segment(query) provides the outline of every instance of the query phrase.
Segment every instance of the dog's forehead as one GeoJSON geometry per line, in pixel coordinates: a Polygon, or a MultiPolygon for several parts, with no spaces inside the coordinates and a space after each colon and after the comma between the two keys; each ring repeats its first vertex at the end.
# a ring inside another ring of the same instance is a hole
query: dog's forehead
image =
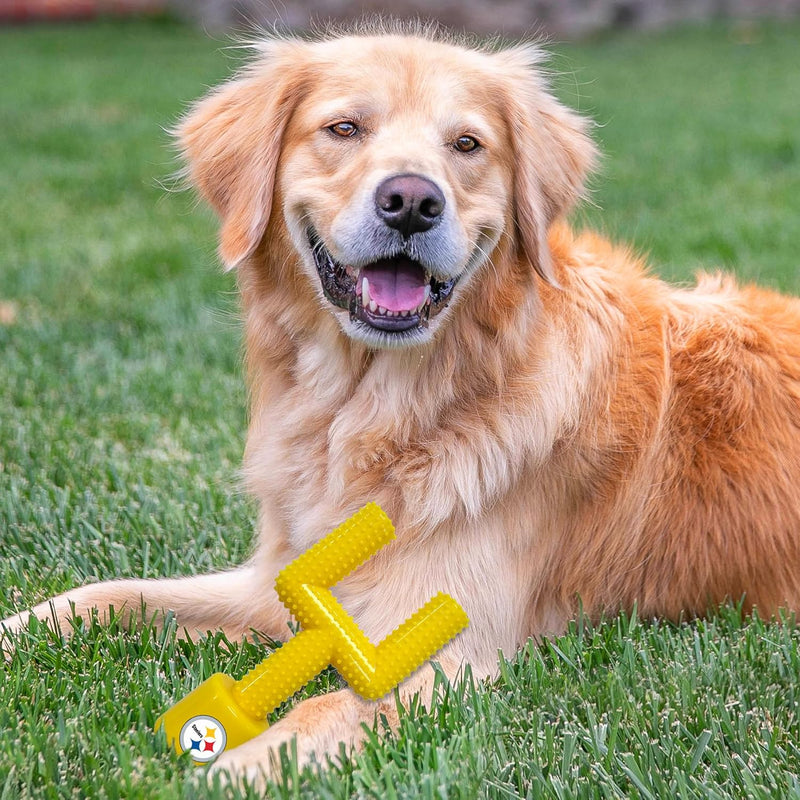
{"type": "Polygon", "coordinates": [[[315,55],[321,62],[345,68],[349,65],[367,67],[371,70],[385,70],[391,72],[412,70],[423,74],[431,67],[459,70],[467,69],[480,71],[489,69],[493,56],[487,52],[441,41],[432,40],[414,36],[386,35],[371,36],[349,36],[316,42],[312,45],[315,55]]]}
{"type": "Polygon", "coordinates": [[[475,106],[492,95],[494,79],[491,55],[446,43],[418,38],[386,35],[371,37],[348,37],[316,43],[312,49],[316,70],[311,92],[317,101],[324,99],[325,107],[339,104],[368,105],[379,112],[381,106],[396,112],[401,107],[419,111],[457,106],[475,106]]]}

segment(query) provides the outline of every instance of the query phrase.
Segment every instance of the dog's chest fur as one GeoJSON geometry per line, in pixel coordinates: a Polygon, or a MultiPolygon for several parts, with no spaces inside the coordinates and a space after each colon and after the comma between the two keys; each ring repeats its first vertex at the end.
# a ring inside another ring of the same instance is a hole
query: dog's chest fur
{"type": "MultiPolygon", "coordinates": [[[[248,485],[259,501],[271,504],[285,522],[288,538],[297,552],[307,548],[366,502],[377,501],[401,529],[426,537],[442,526],[483,518],[531,462],[540,461],[566,426],[565,417],[576,411],[564,398],[573,397],[578,365],[564,360],[540,370],[535,357],[515,374],[503,374],[490,347],[484,360],[482,336],[465,324],[451,335],[463,338],[455,360],[451,342],[417,351],[367,352],[342,341],[333,324],[301,341],[287,341],[275,321],[267,334],[269,314],[262,313],[257,322],[274,353],[278,341],[285,349],[275,363],[292,367],[259,374],[245,467],[248,485]],[[529,403],[532,392],[542,402],[538,407],[529,403]]],[[[556,333],[543,331],[543,346],[556,333]]]]}

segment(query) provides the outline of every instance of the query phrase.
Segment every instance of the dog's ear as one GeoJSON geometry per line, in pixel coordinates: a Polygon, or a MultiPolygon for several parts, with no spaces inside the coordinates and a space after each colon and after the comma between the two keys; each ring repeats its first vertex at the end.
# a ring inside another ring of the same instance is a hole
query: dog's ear
{"type": "Polygon", "coordinates": [[[303,46],[300,42],[273,40],[261,46],[262,56],[237,78],[223,85],[195,104],[180,122],[174,132],[186,161],[189,179],[221,218],[219,253],[226,269],[233,269],[254,250],[263,236],[271,213],[275,180],[283,134],[298,97],[302,59],[299,52],[303,46]]]}
{"type": "Polygon", "coordinates": [[[587,133],[589,121],[565,107],[550,94],[536,65],[542,60],[541,50],[529,44],[496,53],[503,68],[506,110],[512,140],[514,163],[513,210],[517,240],[524,255],[542,278],[552,284],[556,283],[547,240],[547,231],[554,220],[567,212],[583,192],[586,178],[597,159],[597,149],[587,133]]]}

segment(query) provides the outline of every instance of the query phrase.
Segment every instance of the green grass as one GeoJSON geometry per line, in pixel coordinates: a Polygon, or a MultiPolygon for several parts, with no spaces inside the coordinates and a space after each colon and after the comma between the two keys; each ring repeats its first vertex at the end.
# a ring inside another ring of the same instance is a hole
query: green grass
{"type": "MultiPolygon", "coordinates": [[[[0,616],[77,584],[118,575],[153,577],[205,571],[242,561],[250,547],[254,509],[236,490],[246,419],[233,281],[215,268],[213,219],[187,196],[165,193],[160,184],[175,166],[165,133],[185,104],[228,73],[234,62],[222,43],[168,23],[84,26],[0,31],[0,368],[0,616]]],[[[316,777],[288,778],[274,792],[285,797],[800,797],[800,735],[796,691],[800,652],[796,628],[740,618],[732,608],[706,622],[678,627],[618,619],[591,629],[579,625],[555,642],[526,650],[505,666],[497,683],[445,691],[433,711],[412,710],[396,736],[378,736],[355,761],[316,777]]],[[[800,135],[797,124],[799,24],[757,27],[752,44],[724,26],[558,47],[554,67],[569,73],[558,81],[562,96],[596,119],[606,159],[583,220],[648,252],[665,276],[688,281],[697,268],[724,267],[787,291],[800,292],[800,135]]],[[[195,645],[175,640],[174,630],[137,632],[87,625],[64,645],[39,625],[20,638],[14,661],[0,666],[0,800],[22,797],[186,798],[235,796],[211,785],[150,732],[157,714],[215,670],[240,674],[264,655],[257,647],[214,637],[195,645]]],[[[337,680],[330,672],[308,691],[321,691],[337,680]]]]}

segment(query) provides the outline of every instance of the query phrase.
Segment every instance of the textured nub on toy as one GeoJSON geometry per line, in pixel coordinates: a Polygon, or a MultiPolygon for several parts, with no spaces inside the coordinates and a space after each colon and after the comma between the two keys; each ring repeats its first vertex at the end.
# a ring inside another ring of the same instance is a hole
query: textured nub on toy
{"type": "Polygon", "coordinates": [[[383,696],[409,675],[469,623],[464,610],[449,595],[438,593],[375,647],[331,593],[330,588],[395,537],[391,521],[376,504],[370,503],[282,570],[274,584],[280,599],[304,629],[238,681],[217,673],[165,713],[156,723],[157,730],[162,725],[169,740],[179,752],[190,749],[195,763],[203,763],[267,729],[266,716],[330,664],[335,666],[354,691],[371,701],[383,696]]]}

